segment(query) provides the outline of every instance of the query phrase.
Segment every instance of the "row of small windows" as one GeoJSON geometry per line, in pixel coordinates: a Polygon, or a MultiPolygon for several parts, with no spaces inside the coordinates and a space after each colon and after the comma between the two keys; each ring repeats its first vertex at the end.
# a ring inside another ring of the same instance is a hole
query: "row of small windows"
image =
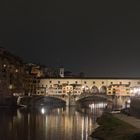
{"type": "MultiPolygon", "coordinates": [[[[114,91],[112,92],[108,92],[108,94],[113,94],[111,93],[115,94],[118,92],[114,91]]],[[[128,92],[126,92],[126,94],[131,94],[128,92]]]]}
{"type": "MultiPolygon", "coordinates": [[[[79,84],[77,83],[81,84],[77,81],[75,81],[75,84],[79,84]]],[[[110,83],[112,85],[117,83],[115,82],[116,83],[110,82],[110,83]]],[[[61,81],[57,81],[59,85],[60,83],[61,85],[61,81]]],[[[87,81],[84,81],[84,84],[87,84],[87,81]]],[[[140,85],[140,81],[139,81],[136,83],[140,85]]],[[[35,82],[40,83],[40,80],[37,80],[39,81],[37,81],[35,82]]],[[[50,85],[53,81],[49,81],[50,85]]],[[[96,84],[95,80],[94,82],[93,80],[93,84],[96,84]]],[[[103,82],[102,80],[102,84],[105,84],[104,80],[103,82]]],[[[128,82],[129,86],[131,83],[132,82],[128,82]]],[[[124,84],[121,82],[119,82],[119,84],[124,84]]],[[[69,84],[69,81],[67,81],[67,84],[69,84]]]]}
{"type": "MultiPolygon", "coordinates": [[[[78,81],[75,81],[75,84],[78,84],[78,81]]],[[[95,80],[94,82],[93,80],[93,84],[96,84],[95,80]]],[[[113,82],[110,82],[111,85],[113,85],[113,82]]],[[[132,82],[128,82],[129,86],[131,83],[132,82]]],[[[84,83],[85,84],[87,84],[86,80],[84,83]]],[[[60,84],[60,81],[58,81],[58,84],[60,84]]],[[[121,85],[122,83],[123,82],[118,83],[121,85]]],[[[140,82],[136,83],[139,84],[140,84],[140,82]]],[[[52,83],[52,81],[49,82],[52,83]]],[[[104,82],[101,83],[104,84],[104,82]]],[[[69,83],[68,81],[67,83],[69,83]]],[[[42,86],[43,88],[43,85],[42,86]]],[[[46,84],[46,86],[47,86],[47,85],[46,84]]]]}
{"type": "MultiPolygon", "coordinates": [[[[75,84],[78,84],[78,81],[75,81],[75,84]]],[[[84,84],[87,84],[86,80],[85,82],[84,80],[84,84]]],[[[59,84],[62,82],[58,81],[58,85],[59,84]]],[[[97,82],[93,81],[93,85],[94,84],[97,82]]],[[[52,81],[49,81],[49,83],[52,83],[52,81]]],[[[67,81],[67,84],[69,84],[69,81],[67,81]]],[[[104,82],[101,83],[104,84],[104,82]]]]}
{"type": "MultiPolygon", "coordinates": [[[[78,81],[75,81],[75,84],[78,84],[78,81]]],[[[84,84],[87,84],[86,80],[85,82],[84,80],[84,84]]],[[[93,80],[93,84],[96,84],[95,80],[94,82],[93,80]]],[[[58,81],[58,85],[59,84],[62,82],[58,81]]],[[[102,81],[102,85],[103,84],[106,82],[102,81]]],[[[52,83],[52,81],[49,81],[49,83],[52,83]]],[[[67,84],[69,84],[69,81],[67,81],[67,84]]],[[[110,82],[110,84],[113,84],[113,82],[110,82]]],[[[131,84],[131,82],[128,82],[128,84],[131,84]]],[[[122,82],[118,83],[121,84],[122,84],[122,82]]],[[[140,82],[136,83],[139,84],[140,84],[140,82]]]]}

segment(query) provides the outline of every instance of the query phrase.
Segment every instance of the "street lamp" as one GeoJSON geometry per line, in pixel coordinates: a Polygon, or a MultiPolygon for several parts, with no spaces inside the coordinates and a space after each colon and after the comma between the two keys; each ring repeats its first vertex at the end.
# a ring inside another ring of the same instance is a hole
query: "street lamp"
{"type": "Polygon", "coordinates": [[[9,86],[10,91],[11,90],[12,90],[13,87],[11,83],[9,86]]]}
{"type": "Polygon", "coordinates": [[[13,85],[12,84],[9,85],[10,93],[13,97],[12,91],[13,87],[13,85]]]}

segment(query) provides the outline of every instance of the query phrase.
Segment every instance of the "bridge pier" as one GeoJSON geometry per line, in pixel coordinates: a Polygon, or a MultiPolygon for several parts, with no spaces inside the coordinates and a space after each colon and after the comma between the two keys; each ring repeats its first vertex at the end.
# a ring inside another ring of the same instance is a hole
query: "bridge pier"
{"type": "Polygon", "coordinates": [[[66,100],[66,106],[70,106],[70,101],[69,97],[70,99],[69,95],[68,98],[66,100]]]}
{"type": "Polygon", "coordinates": [[[66,106],[75,106],[76,104],[76,102],[74,96],[68,96],[66,100],[66,106]]]}

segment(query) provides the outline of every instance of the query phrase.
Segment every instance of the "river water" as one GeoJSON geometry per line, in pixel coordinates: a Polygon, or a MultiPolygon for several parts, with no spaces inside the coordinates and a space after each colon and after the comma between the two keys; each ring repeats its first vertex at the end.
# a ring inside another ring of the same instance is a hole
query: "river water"
{"type": "Polygon", "coordinates": [[[0,110],[0,140],[91,140],[93,139],[89,136],[96,126],[95,122],[96,118],[100,116],[102,113],[102,109],[97,107],[91,108],[84,108],[77,111],[78,110],[74,107],[67,108],[53,108],[43,107],[35,110],[31,110],[31,111],[23,109],[14,110],[4,109],[0,110]]]}

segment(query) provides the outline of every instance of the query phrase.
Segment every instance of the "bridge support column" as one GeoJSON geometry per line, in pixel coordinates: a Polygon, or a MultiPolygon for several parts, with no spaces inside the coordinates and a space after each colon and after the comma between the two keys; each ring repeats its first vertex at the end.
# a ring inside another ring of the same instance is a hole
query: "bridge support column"
{"type": "Polygon", "coordinates": [[[66,100],[66,106],[70,106],[70,101],[69,97],[70,99],[69,95],[66,100]]]}
{"type": "Polygon", "coordinates": [[[68,96],[66,100],[66,106],[75,106],[76,104],[75,98],[72,96],[68,96]]]}

